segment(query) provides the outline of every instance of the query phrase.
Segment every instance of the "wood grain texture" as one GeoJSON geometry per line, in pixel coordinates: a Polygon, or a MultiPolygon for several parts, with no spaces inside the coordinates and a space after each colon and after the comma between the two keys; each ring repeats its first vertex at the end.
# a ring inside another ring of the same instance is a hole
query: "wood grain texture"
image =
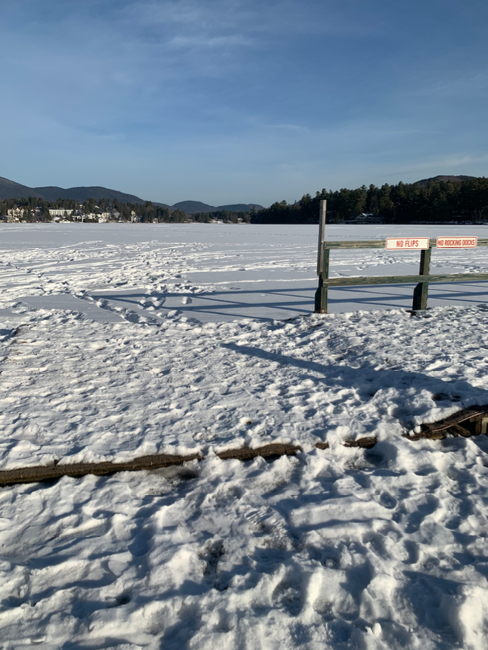
{"type": "Polygon", "coordinates": [[[373,285],[400,284],[408,284],[440,282],[446,283],[457,282],[480,282],[488,280],[488,273],[467,273],[463,274],[425,275],[382,276],[330,278],[324,281],[324,285],[331,287],[373,285]]]}

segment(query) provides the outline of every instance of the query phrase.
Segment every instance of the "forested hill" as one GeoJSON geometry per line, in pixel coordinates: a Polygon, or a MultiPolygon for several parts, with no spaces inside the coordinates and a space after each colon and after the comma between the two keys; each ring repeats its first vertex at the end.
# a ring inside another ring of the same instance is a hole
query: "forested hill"
{"type": "MultiPolygon", "coordinates": [[[[6,178],[0,176],[0,201],[28,199],[30,197],[41,199],[50,204],[73,201],[79,204],[94,200],[98,203],[116,202],[120,204],[141,206],[147,204],[148,202],[134,195],[99,186],[62,188],[57,186],[30,187],[17,183],[6,178]]],[[[171,206],[165,203],[155,202],[154,205],[164,208],[179,210],[188,215],[219,212],[250,213],[263,207],[258,204],[234,204],[215,207],[198,201],[183,201],[171,206]]]]}
{"type": "Polygon", "coordinates": [[[117,200],[121,203],[143,204],[146,202],[137,196],[98,186],[84,187],[76,187],[65,189],[55,186],[49,186],[45,187],[37,187],[33,189],[47,201],[56,201],[59,199],[71,199],[80,202],[84,202],[90,199],[101,200],[106,199],[117,200]]]}
{"type": "Polygon", "coordinates": [[[237,204],[215,207],[196,201],[182,202],[171,207],[165,204],[146,202],[135,196],[98,187],[64,189],[56,187],[29,188],[0,177],[0,216],[6,216],[9,210],[18,206],[26,208],[32,219],[39,218],[33,212],[42,213],[47,220],[50,208],[80,210],[80,200],[85,214],[110,210],[118,212],[123,220],[131,219],[134,214],[143,221],[155,220],[168,222],[221,220],[234,222],[241,221],[256,223],[312,223],[318,221],[320,199],[327,199],[327,218],[329,222],[341,223],[352,220],[358,215],[366,213],[379,217],[386,223],[467,221],[479,222],[488,220],[488,178],[463,176],[437,176],[410,184],[400,183],[393,185],[385,184],[380,187],[373,185],[352,189],[329,190],[323,189],[313,197],[308,193],[299,201],[291,205],[285,201],[277,202],[265,209],[256,204],[237,204]],[[46,199],[46,193],[57,198],[46,199]],[[85,199],[94,192],[98,196],[85,199]],[[22,200],[18,196],[29,196],[22,200]]]}
{"type": "Polygon", "coordinates": [[[32,188],[15,182],[0,176],[0,200],[17,199],[33,197],[39,198],[51,202],[55,202],[59,200],[72,200],[80,202],[84,202],[89,199],[97,199],[95,200],[107,199],[116,200],[122,203],[144,204],[146,202],[137,196],[98,186],[86,187],[74,187],[66,189],[56,186],[36,187],[32,188]]]}
{"type": "Polygon", "coordinates": [[[413,184],[420,186],[425,187],[433,182],[460,182],[473,179],[474,177],[470,176],[460,175],[456,176],[450,175],[439,175],[434,177],[417,181],[413,184]]]}
{"type": "Polygon", "coordinates": [[[275,203],[268,208],[260,211],[253,216],[253,223],[307,223],[318,221],[320,200],[327,199],[327,221],[341,223],[363,213],[369,213],[383,218],[386,223],[409,223],[414,221],[441,222],[456,220],[470,220],[475,221],[488,220],[488,177],[462,177],[437,177],[410,184],[401,182],[396,185],[383,184],[380,188],[373,185],[352,189],[342,189],[335,191],[322,190],[313,197],[309,194],[304,195],[301,200],[294,204],[289,204],[285,201],[275,203]]]}

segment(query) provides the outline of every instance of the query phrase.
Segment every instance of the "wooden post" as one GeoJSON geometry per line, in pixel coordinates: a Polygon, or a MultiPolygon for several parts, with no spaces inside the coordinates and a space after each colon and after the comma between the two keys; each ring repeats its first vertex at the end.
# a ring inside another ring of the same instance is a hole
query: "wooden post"
{"type": "Polygon", "coordinates": [[[321,200],[320,205],[319,228],[318,250],[317,263],[317,274],[319,278],[323,270],[323,252],[325,237],[326,210],[327,200],[321,200]]]}
{"type": "MultiPolygon", "coordinates": [[[[428,293],[428,289],[429,285],[428,282],[419,282],[414,290],[413,299],[413,304],[412,308],[414,311],[427,309],[428,293]]],[[[429,275],[430,271],[431,252],[433,248],[429,248],[421,251],[419,275],[429,275]]]]}
{"type": "Polygon", "coordinates": [[[330,249],[324,247],[322,259],[323,263],[322,272],[319,278],[319,286],[315,295],[315,313],[328,313],[328,285],[323,282],[329,278],[329,269],[330,249]]]}
{"type": "Polygon", "coordinates": [[[325,236],[326,212],[326,200],[322,200],[320,206],[319,235],[318,249],[317,266],[317,274],[319,277],[319,284],[315,294],[315,313],[327,313],[328,291],[328,287],[324,283],[324,279],[328,279],[330,250],[324,248],[325,236]]]}

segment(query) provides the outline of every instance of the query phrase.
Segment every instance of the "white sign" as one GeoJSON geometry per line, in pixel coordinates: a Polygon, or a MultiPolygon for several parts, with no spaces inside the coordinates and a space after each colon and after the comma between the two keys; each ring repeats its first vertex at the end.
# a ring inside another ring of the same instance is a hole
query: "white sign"
{"type": "Polygon", "coordinates": [[[386,238],[386,250],[400,250],[404,251],[409,250],[424,250],[429,248],[430,241],[428,237],[419,237],[415,238],[386,238]]]}
{"type": "Polygon", "coordinates": [[[436,248],[477,248],[477,237],[471,236],[449,236],[447,237],[438,237],[436,241],[436,248]]]}

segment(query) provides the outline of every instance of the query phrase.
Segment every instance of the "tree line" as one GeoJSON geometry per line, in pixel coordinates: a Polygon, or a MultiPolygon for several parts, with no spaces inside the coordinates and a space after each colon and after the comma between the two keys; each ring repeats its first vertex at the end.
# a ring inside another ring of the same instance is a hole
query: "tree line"
{"type": "Polygon", "coordinates": [[[384,184],[380,188],[373,185],[352,189],[345,188],[335,191],[323,189],[313,197],[309,194],[304,195],[298,203],[290,204],[285,201],[275,203],[268,208],[257,212],[252,219],[252,223],[308,223],[318,221],[320,200],[327,200],[327,220],[338,223],[343,223],[362,213],[368,213],[380,217],[387,223],[410,223],[414,221],[439,222],[455,220],[464,220],[479,221],[488,219],[488,177],[474,177],[460,181],[433,181],[423,184],[407,184],[400,182],[395,185],[384,184]]]}
{"type": "MultiPolygon", "coordinates": [[[[130,221],[135,214],[143,221],[149,222],[157,219],[163,221],[172,221],[169,208],[154,205],[149,201],[142,205],[140,204],[122,203],[116,199],[89,199],[82,203],[74,199],[59,199],[55,201],[47,201],[41,198],[33,197],[15,199],[7,199],[0,202],[0,215],[6,216],[9,210],[19,207],[25,211],[23,220],[32,221],[51,221],[49,209],[73,210],[75,214],[84,215],[107,213],[119,213],[119,218],[123,221],[130,221]]],[[[175,210],[174,221],[184,221],[187,217],[185,213],[175,210]]]]}
{"type": "Polygon", "coordinates": [[[441,222],[456,220],[478,222],[488,219],[488,177],[474,177],[463,180],[439,180],[410,184],[400,182],[395,185],[384,184],[380,188],[373,185],[352,189],[329,190],[323,189],[314,196],[307,194],[292,205],[284,201],[274,203],[268,208],[250,212],[219,211],[189,215],[179,209],[171,210],[148,201],[144,204],[122,203],[116,199],[89,199],[82,204],[74,199],[60,199],[54,202],[32,197],[0,201],[0,215],[7,215],[8,209],[20,207],[26,210],[23,220],[40,221],[51,221],[49,209],[73,210],[85,215],[106,212],[118,212],[120,221],[130,221],[135,214],[143,222],[179,223],[188,221],[205,223],[215,220],[234,223],[241,221],[255,224],[312,223],[318,220],[320,200],[327,200],[327,218],[329,222],[343,223],[362,213],[368,213],[380,217],[387,223],[410,223],[414,221],[441,222]]]}
{"type": "Polygon", "coordinates": [[[245,212],[217,211],[209,213],[198,213],[190,215],[179,209],[171,210],[167,207],[156,205],[149,201],[142,204],[122,203],[116,199],[90,199],[82,203],[73,199],[59,199],[55,201],[48,201],[35,197],[15,199],[7,199],[0,202],[0,216],[7,216],[9,210],[19,207],[24,210],[23,220],[47,222],[52,220],[49,209],[68,210],[73,210],[75,214],[84,215],[107,213],[119,213],[118,219],[125,222],[131,221],[135,215],[141,222],[151,223],[156,221],[162,223],[171,223],[196,222],[207,223],[213,220],[221,220],[226,222],[237,223],[241,221],[251,222],[251,214],[245,212]]]}

